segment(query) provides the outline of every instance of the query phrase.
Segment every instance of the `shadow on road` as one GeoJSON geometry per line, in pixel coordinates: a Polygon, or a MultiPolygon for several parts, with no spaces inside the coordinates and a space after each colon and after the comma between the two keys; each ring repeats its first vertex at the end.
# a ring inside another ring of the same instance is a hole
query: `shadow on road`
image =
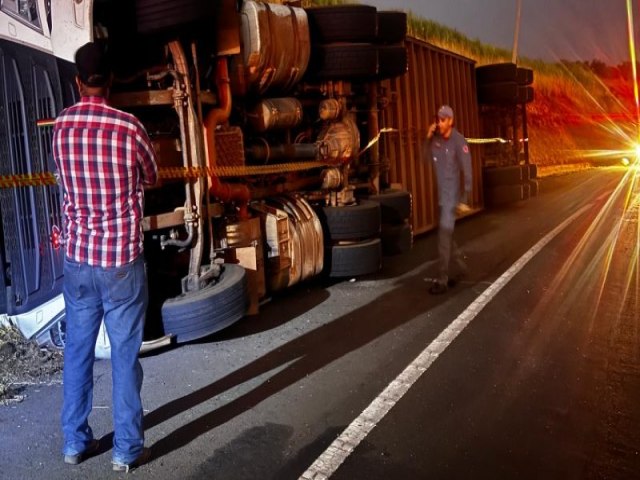
{"type": "Polygon", "coordinates": [[[368,304],[299,337],[207,386],[166,404],[147,414],[144,420],[145,428],[149,429],[173,417],[189,410],[231,389],[284,365],[283,369],[255,388],[231,402],[185,424],[152,445],[155,458],[163,456],[186,445],[203,434],[227,422],[309,375],[426,312],[449,297],[431,297],[427,295],[423,268],[412,274],[398,279],[392,289],[368,304]]]}

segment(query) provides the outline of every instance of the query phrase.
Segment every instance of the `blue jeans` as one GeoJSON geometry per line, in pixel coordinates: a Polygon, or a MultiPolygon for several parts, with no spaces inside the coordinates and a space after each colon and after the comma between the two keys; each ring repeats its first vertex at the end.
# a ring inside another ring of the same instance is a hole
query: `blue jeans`
{"type": "Polygon", "coordinates": [[[453,260],[458,268],[462,271],[467,270],[462,254],[453,238],[456,219],[455,205],[440,205],[440,212],[438,234],[438,245],[439,261],[437,282],[445,285],[447,284],[450,274],[450,268],[451,260],[453,260]]]}
{"type": "Polygon", "coordinates": [[[142,453],[144,438],[142,422],[143,413],[140,393],[143,379],[142,368],[138,360],[138,354],[143,340],[144,318],[148,301],[148,294],[144,260],[142,256],[122,267],[107,268],[95,267],[65,259],[63,291],[66,309],[66,340],[64,356],[62,426],[64,437],[63,455],[74,455],[83,452],[93,439],[93,433],[87,419],[92,409],[94,351],[100,325],[103,317],[111,345],[113,422],[114,436],[113,460],[122,463],[130,463],[142,453]]]}

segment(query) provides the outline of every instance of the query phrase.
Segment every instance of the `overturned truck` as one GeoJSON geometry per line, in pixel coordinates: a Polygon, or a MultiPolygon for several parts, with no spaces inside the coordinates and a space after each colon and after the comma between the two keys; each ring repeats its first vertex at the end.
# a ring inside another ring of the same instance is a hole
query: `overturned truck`
{"type": "MultiPolygon", "coordinates": [[[[262,298],[319,275],[341,278],[369,274],[379,270],[383,256],[411,249],[413,231],[424,232],[437,224],[433,171],[420,158],[420,145],[438,103],[448,102],[460,113],[463,134],[475,135],[479,128],[473,62],[407,37],[406,15],[363,5],[313,8],[245,0],[137,0],[129,3],[112,0],[79,0],[59,2],[19,1],[0,3],[0,34],[0,152],[2,236],[0,246],[1,320],[17,325],[27,337],[61,349],[64,345],[64,303],[61,296],[62,266],[60,192],[56,184],[39,183],[51,169],[51,118],[77,100],[73,54],[78,47],[90,40],[104,42],[114,62],[115,78],[109,103],[136,115],[144,124],[158,154],[159,183],[145,190],[144,246],[151,294],[144,339],[149,349],[169,338],[182,343],[204,337],[258,311],[262,298]],[[36,180],[27,184],[12,181],[26,175],[36,180]],[[410,62],[417,67],[406,76],[410,62]]],[[[108,337],[102,328],[97,348],[98,356],[109,356],[108,337]]],[[[473,204],[481,208],[481,184],[474,185],[473,204]]],[[[479,155],[474,155],[474,169],[479,172],[479,155]]]]}

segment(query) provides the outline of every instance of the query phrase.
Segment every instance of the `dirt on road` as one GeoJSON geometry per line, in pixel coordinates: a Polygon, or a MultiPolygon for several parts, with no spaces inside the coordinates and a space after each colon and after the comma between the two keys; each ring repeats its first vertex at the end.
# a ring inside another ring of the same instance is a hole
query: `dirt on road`
{"type": "Polygon", "coordinates": [[[42,349],[36,342],[26,340],[16,328],[1,326],[0,331],[0,405],[21,401],[24,397],[22,393],[26,386],[56,383],[61,383],[61,375],[63,364],[63,351],[42,349]]]}

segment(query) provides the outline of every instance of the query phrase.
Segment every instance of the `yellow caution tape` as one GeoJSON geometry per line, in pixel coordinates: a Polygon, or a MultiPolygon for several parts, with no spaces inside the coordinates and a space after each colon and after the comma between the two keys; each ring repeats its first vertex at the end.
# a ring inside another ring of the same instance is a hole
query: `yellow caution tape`
{"type": "Polygon", "coordinates": [[[36,126],[40,128],[53,126],[55,123],[55,119],[50,118],[46,118],[44,119],[38,119],[36,122],[36,126]]]}
{"type": "Polygon", "coordinates": [[[0,176],[0,188],[32,187],[35,186],[52,185],[56,185],[56,178],[51,172],[42,172],[40,173],[33,173],[0,176]]]}
{"type": "MultiPolygon", "coordinates": [[[[162,167],[158,169],[158,178],[163,179],[195,179],[214,175],[220,177],[232,177],[275,174],[295,172],[327,167],[329,164],[322,162],[301,162],[297,163],[278,164],[259,166],[217,166],[212,168],[204,167],[162,167]]],[[[12,188],[46,186],[57,185],[56,176],[50,172],[40,172],[42,173],[5,175],[0,176],[0,188],[12,188]]]]}
{"type": "MultiPolygon", "coordinates": [[[[298,162],[291,163],[256,166],[226,166],[204,167],[162,167],[158,169],[158,178],[163,179],[194,179],[212,176],[223,177],[236,177],[258,175],[269,175],[295,172],[327,167],[332,165],[324,162],[298,162]]],[[[48,172],[7,175],[0,176],[0,188],[11,188],[45,186],[57,185],[57,180],[53,173],[48,172]]],[[[378,133],[357,155],[361,156],[380,140],[382,134],[400,132],[394,128],[383,128],[378,133]]],[[[466,139],[471,144],[508,143],[508,141],[500,138],[474,139],[466,139]]],[[[37,121],[37,127],[47,127],[53,125],[55,119],[42,119],[37,121]]]]}
{"type": "Polygon", "coordinates": [[[256,166],[226,166],[204,167],[166,167],[160,168],[158,172],[159,178],[166,179],[175,179],[188,178],[192,179],[211,176],[224,177],[230,177],[286,173],[309,170],[328,166],[329,164],[322,162],[301,162],[297,163],[292,163],[268,165],[256,166]]]}
{"type": "Polygon", "coordinates": [[[509,143],[509,141],[501,138],[487,138],[483,139],[473,138],[470,138],[466,139],[469,144],[486,144],[499,143],[504,144],[509,143]]]}
{"type": "Polygon", "coordinates": [[[386,133],[398,132],[398,129],[390,128],[382,128],[378,133],[367,145],[367,146],[358,153],[358,157],[365,153],[365,152],[378,142],[381,136],[381,134],[386,133]]]}

